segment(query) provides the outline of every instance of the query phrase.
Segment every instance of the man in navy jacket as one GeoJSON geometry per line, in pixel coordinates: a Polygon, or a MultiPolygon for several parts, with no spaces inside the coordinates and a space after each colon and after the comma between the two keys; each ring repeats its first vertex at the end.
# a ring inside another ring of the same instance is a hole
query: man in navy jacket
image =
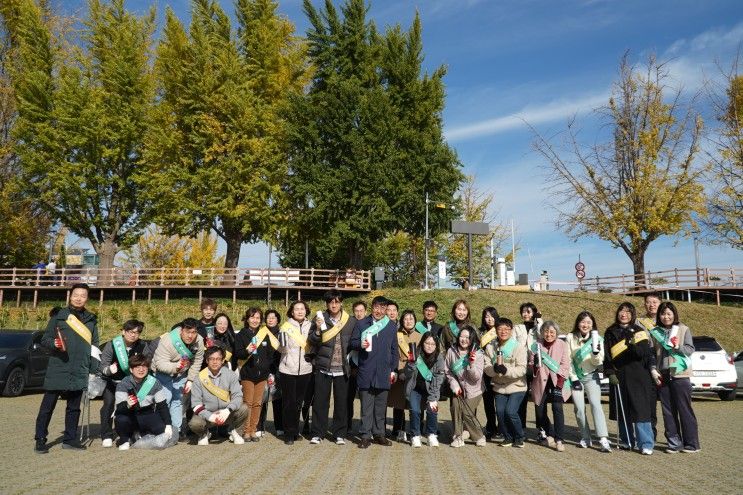
{"type": "Polygon", "coordinates": [[[387,397],[391,383],[396,379],[396,370],[398,362],[397,339],[397,325],[385,315],[387,300],[382,296],[377,296],[372,301],[372,314],[356,323],[349,344],[349,349],[358,351],[358,371],[357,380],[361,403],[362,420],[360,448],[368,448],[373,438],[375,443],[389,447],[391,443],[385,436],[385,423],[387,403],[387,397]]]}

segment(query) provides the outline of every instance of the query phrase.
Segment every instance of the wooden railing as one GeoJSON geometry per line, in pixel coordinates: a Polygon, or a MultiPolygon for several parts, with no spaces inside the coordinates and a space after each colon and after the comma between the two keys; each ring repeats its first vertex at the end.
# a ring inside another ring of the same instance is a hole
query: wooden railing
{"type": "Polygon", "coordinates": [[[74,283],[83,282],[92,287],[120,288],[237,287],[268,287],[331,288],[371,290],[371,273],[366,270],[346,269],[348,270],[283,268],[186,268],[155,268],[115,267],[111,269],[92,268],[57,268],[53,274],[38,269],[0,268],[0,288],[34,288],[62,286],[67,287],[74,283]]]}
{"type": "Polygon", "coordinates": [[[604,277],[587,277],[580,283],[575,282],[575,286],[583,290],[598,292],[615,292],[628,293],[652,290],[675,289],[708,288],[734,288],[743,289],[743,268],[701,268],[676,269],[652,272],[647,272],[641,275],[624,275],[604,277]]]}

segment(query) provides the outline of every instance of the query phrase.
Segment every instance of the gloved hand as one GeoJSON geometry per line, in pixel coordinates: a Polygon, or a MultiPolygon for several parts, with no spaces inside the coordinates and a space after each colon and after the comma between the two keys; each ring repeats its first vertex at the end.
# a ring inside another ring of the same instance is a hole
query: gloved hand
{"type": "Polygon", "coordinates": [[[609,378],[609,383],[612,385],[619,385],[619,381],[617,376],[615,374],[611,374],[608,378],[609,378]]]}
{"type": "Polygon", "coordinates": [[[112,363],[109,367],[109,371],[112,375],[117,373],[118,369],[118,367],[116,363],[112,363]]]}
{"type": "Polygon", "coordinates": [[[390,379],[390,384],[394,384],[397,380],[397,374],[394,372],[392,372],[391,371],[389,381],[390,379]]]}
{"type": "Polygon", "coordinates": [[[127,399],[127,404],[129,408],[131,408],[135,407],[138,403],[138,399],[136,395],[129,395],[127,399]]]}
{"type": "Polygon", "coordinates": [[[459,387],[457,387],[456,390],[453,390],[454,394],[458,397],[462,397],[463,395],[463,390],[459,387]]]}
{"type": "Polygon", "coordinates": [[[438,412],[438,402],[436,401],[431,401],[427,403],[429,408],[432,412],[438,412]]]}
{"type": "Polygon", "coordinates": [[[468,359],[470,364],[472,364],[475,362],[476,356],[476,352],[477,351],[473,350],[471,351],[470,351],[468,359]]]}
{"type": "Polygon", "coordinates": [[[654,368],[652,369],[651,370],[651,375],[653,379],[656,386],[660,386],[662,383],[662,378],[661,374],[657,371],[658,370],[654,368]]]}
{"type": "Polygon", "coordinates": [[[187,394],[190,393],[192,385],[192,381],[191,380],[187,380],[185,384],[183,389],[183,393],[187,394]]]}
{"type": "Polygon", "coordinates": [[[253,343],[252,343],[248,345],[247,349],[248,353],[252,354],[252,353],[256,351],[257,347],[257,345],[253,343]]]}
{"type": "Polygon", "coordinates": [[[410,363],[414,363],[415,361],[415,360],[414,356],[412,352],[408,352],[408,362],[410,363]]]}
{"type": "Polygon", "coordinates": [[[582,391],[584,387],[583,387],[582,383],[578,380],[576,380],[572,382],[572,386],[571,387],[573,391],[582,391]]]}
{"type": "Polygon", "coordinates": [[[230,414],[230,410],[226,408],[221,410],[220,410],[216,413],[217,415],[216,424],[220,425],[224,424],[227,420],[230,414]]]}
{"type": "Polygon", "coordinates": [[[274,384],[275,380],[275,378],[273,374],[269,374],[268,378],[267,379],[267,383],[270,387],[271,386],[274,384]]]}
{"type": "Polygon", "coordinates": [[[207,338],[206,340],[205,338],[205,347],[207,348],[215,346],[215,340],[211,338],[207,338]]]}
{"type": "Polygon", "coordinates": [[[173,434],[173,430],[171,425],[166,425],[165,427],[164,434],[166,435],[166,439],[170,439],[171,438],[173,434]]]}
{"type": "Polygon", "coordinates": [[[495,372],[500,374],[504,375],[507,373],[507,369],[505,365],[501,364],[499,365],[495,365],[493,368],[495,372]]]}
{"type": "Polygon", "coordinates": [[[678,349],[679,347],[679,343],[678,336],[675,336],[670,339],[670,342],[673,348],[678,349]]]}
{"type": "Polygon", "coordinates": [[[61,338],[57,337],[55,337],[54,342],[54,347],[58,350],[63,350],[64,346],[62,341],[61,338]]]}
{"type": "Polygon", "coordinates": [[[208,421],[211,423],[217,423],[218,419],[218,415],[216,411],[215,413],[213,413],[209,416],[208,421]]]}
{"type": "Polygon", "coordinates": [[[186,357],[184,356],[179,360],[176,369],[177,373],[181,373],[184,369],[188,367],[190,360],[186,357]]]}
{"type": "Polygon", "coordinates": [[[363,349],[368,349],[368,348],[370,345],[370,343],[368,339],[364,339],[361,344],[361,345],[363,349]]]}

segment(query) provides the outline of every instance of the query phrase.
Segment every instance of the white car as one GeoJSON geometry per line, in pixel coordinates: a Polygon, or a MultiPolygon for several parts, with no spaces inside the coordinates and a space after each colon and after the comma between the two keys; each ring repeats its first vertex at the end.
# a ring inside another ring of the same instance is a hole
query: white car
{"type": "Polygon", "coordinates": [[[696,336],[692,338],[696,350],[691,357],[692,374],[691,381],[693,392],[716,392],[722,401],[735,401],[737,388],[737,373],[732,356],[728,354],[713,337],[703,336],[696,336]]]}

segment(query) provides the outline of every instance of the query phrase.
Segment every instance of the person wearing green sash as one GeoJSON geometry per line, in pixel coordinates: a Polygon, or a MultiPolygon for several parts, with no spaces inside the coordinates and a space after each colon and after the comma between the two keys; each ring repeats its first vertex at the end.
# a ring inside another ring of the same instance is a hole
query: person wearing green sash
{"type": "Polygon", "coordinates": [[[427,437],[429,447],[439,447],[437,435],[438,403],[441,387],[445,378],[445,365],[444,358],[440,353],[434,333],[429,331],[423,334],[417,347],[417,355],[410,355],[404,368],[405,380],[405,391],[410,409],[410,417],[411,445],[415,448],[421,447],[421,435],[427,437]],[[426,414],[425,428],[422,428],[422,411],[425,407],[426,414]]]}
{"type": "Polygon", "coordinates": [[[471,314],[469,304],[463,299],[459,299],[453,303],[451,314],[451,319],[444,327],[441,333],[440,344],[442,347],[442,352],[446,353],[452,346],[456,345],[460,329],[467,325],[471,325],[471,314]]]}
{"type": "Polygon", "coordinates": [[[139,338],[144,328],[144,323],[137,320],[128,320],[124,324],[120,335],[113,339],[102,348],[100,372],[106,383],[103,393],[103,402],[100,412],[102,447],[107,448],[112,447],[114,435],[112,421],[115,405],[115,393],[118,383],[130,373],[130,366],[129,361],[132,356],[144,353],[147,342],[139,338]]]}
{"type": "Polygon", "coordinates": [[[495,396],[495,407],[500,428],[501,446],[523,448],[525,436],[518,412],[520,405],[527,390],[526,374],[527,362],[527,351],[525,346],[521,345],[513,335],[513,322],[506,318],[499,318],[495,326],[497,337],[489,342],[484,348],[486,355],[485,373],[491,377],[492,383],[491,388],[495,396]]]}
{"type": "Polygon", "coordinates": [[[657,311],[657,327],[650,331],[655,343],[657,370],[652,370],[657,383],[664,423],[664,431],[668,447],[666,451],[672,453],[682,451],[686,453],[697,453],[700,449],[697,419],[692,407],[690,378],[691,374],[691,355],[695,350],[690,329],[680,321],[677,309],[672,302],[662,302],[657,311]]]}
{"type": "Polygon", "coordinates": [[[590,405],[595,429],[602,451],[607,452],[611,451],[606,420],[601,403],[601,390],[599,368],[603,363],[604,358],[602,338],[598,334],[596,321],[593,315],[586,310],[577,315],[573,330],[567,337],[566,341],[570,352],[573,405],[577,423],[581,431],[580,448],[587,448],[592,445],[591,434],[587,419],[585,401],[587,397],[590,405]]]}
{"type": "MultiPolygon", "coordinates": [[[[535,305],[529,301],[520,305],[519,310],[523,323],[515,325],[513,331],[513,335],[521,345],[525,346],[528,352],[534,343],[540,339],[540,335],[539,331],[543,322],[541,314],[535,305]]],[[[527,367],[527,391],[519,408],[519,415],[521,419],[523,429],[526,429],[527,408],[528,404],[530,386],[533,378],[532,371],[532,367],[527,367]]],[[[539,435],[539,440],[547,439],[545,435],[541,431],[539,435]]]]}
{"type": "Polygon", "coordinates": [[[408,442],[407,435],[405,428],[405,412],[407,404],[405,377],[404,371],[409,360],[409,355],[411,350],[411,346],[417,347],[420,341],[421,335],[414,329],[417,322],[414,312],[407,308],[402,314],[400,318],[397,334],[399,360],[397,368],[397,380],[390,388],[388,396],[388,406],[393,407],[393,425],[392,436],[396,438],[398,442],[408,442]]]}
{"type": "Polygon", "coordinates": [[[541,341],[534,343],[529,358],[529,365],[533,367],[533,377],[531,389],[536,409],[536,423],[538,428],[546,433],[546,444],[560,452],[564,451],[564,423],[563,404],[570,396],[570,387],[564,386],[570,374],[570,357],[567,344],[558,338],[559,328],[555,322],[547,320],[543,323],[541,329],[541,341]],[[547,415],[547,401],[552,402],[553,424],[551,424],[547,415]]]}
{"type": "Polygon", "coordinates": [[[483,353],[477,350],[476,346],[478,341],[476,330],[470,324],[461,329],[457,338],[457,344],[449,349],[445,357],[446,369],[446,377],[453,395],[451,403],[451,413],[454,430],[454,434],[451,447],[463,447],[465,439],[463,433],[465,429],[478,446],[485,446],[487,441],[476,417],[476,411],[482,396],[484,360],[483,353]]]}
{"type": "Polygon", "coordinates": [[[159,381],[149,374],[150,360],[142,354],[132,355],[129,361],[129,367],[130,373],[119,382],[116,388],[115,428],[119,437],[118,444],[119,450],[128,450],[135,432],[143,436],[148,434],[157,435],[165,434],[168,440],[172,436],[173,432],[169,410],[167,403],[167,392],[159,381]]]}
{"type": "MultiPolygon", "coordinates": [[[[484,383],[483,399],[486,419],[485,432],[486,438],[498,441],[503,439],[498,426],[498,419],[496,414],[495,401],[495,396],[490,376],[486,373],[483,377],[484,383]]],[[[479,331],[482,346],[483,350],[486,354],[486,367],[487,365],[487,355],[489,351],[494,353],[494,345],[497,341],[496,335],[496,325],[500,318],[497,309],[491,306],[489,306],[483,309],[481,317],[481,324],[479,331]]]]}

